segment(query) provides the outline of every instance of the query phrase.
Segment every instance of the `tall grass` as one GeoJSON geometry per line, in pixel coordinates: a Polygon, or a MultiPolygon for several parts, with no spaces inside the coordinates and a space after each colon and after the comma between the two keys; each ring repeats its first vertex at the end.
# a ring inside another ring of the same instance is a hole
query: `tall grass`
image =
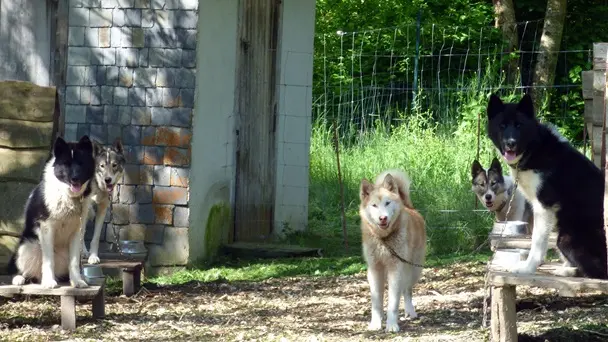
{"type": "MultiPolygon", "coordinates": [[[[390,168],[401,168],[412,178],[412,199],[415,206],[426,218],[428,238],[427,248],[430,255],[444,255],[448,253],[469,253],[486,241],[494,217],[481,206],[476,210],[476,198],[471,190],[470,166],[479,151],[479,160],[486,168],[496,153],[491,141],[486,137],[486,112],[487,100],[490,93],[500,90],[504,101],[518,100],[523,92],[519,88],[504,86],[504,75],[492,71],[490,66],[482,78],[473,77],[458,86],[462,90],[443,94],[443,103],[451,103],[441,117],[450,116],[439,122],[436,103],[429,104],[429,98],[423,89],[418,96],[421,105],[413,106],[405,113],[400,113],[395,120],[395,109],[385,115],[389,120],[377,119],[370,124],[361,125],[354,122],[339,125],[341,170],[345,189],[344,197],[347,221],[347,231],[352,253],[358,253],[360,248],[359,207],[359,185],[362,178],[373,180],[380,172],[390,168]]],[[[334,141],[335,121],[326,119],[328,113],[321,113],[314,122],[311,140],[310,161],[310,198],[308,244],[323,246],[329,255],[343,254],[340,206],[341,202],[334,141]]],[[[507,172],[508,168],[504,164],[503,169],[507,172]]]]}

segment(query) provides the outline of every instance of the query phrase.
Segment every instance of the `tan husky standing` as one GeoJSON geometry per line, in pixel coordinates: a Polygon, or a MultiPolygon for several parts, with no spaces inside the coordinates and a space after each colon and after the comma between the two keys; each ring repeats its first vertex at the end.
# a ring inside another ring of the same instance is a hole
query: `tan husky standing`
{"type": "Polygon", "coordinates": [[[364,178],[361,182],[360,191],[360,210],[363,254],[367,264],[368,270],[367,274],[371,295],[372,309],[369,330],[378,330],[382,329],[383,299],[385,283],[388,279],[388,302],[386,326],[386,332],[399,332],[398,319],[400,298],[404,296],[405,316],[413,318],[418,317],[412,302],[412,289],[421,277],[422,267],[410,264],[422,265],[425,259],[426,247],[426,240],[425,221],[418,211],[413,208],[409,192],[410,182],[404,172],[397,170],[389,170],[379,174],[374,185],[364,178]]]}

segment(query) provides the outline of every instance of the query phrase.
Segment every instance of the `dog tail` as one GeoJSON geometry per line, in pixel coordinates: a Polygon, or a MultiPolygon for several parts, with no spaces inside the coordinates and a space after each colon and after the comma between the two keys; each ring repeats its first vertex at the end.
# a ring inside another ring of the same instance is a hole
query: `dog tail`
{"type": "Polygon", "coordinates": [[[402,201],[405,206],[409,208],[414,209],[410,194],[410,186],[411,182],[409,178],[405,172],[401,170],[395,169],[391,169],[383,172],[376,178],[375,185],[380,186],[395,186],[402,201]],[[390,174],[392,177],[393,185],[389,184],[385,184],[386,177],[390,174]]]}

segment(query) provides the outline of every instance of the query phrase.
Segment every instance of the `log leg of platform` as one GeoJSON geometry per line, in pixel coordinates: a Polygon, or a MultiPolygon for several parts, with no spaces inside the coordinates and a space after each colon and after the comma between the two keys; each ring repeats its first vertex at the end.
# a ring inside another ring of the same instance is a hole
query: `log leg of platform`
{"type": "Polygon", "coordinates": [[[93,298],[92,305],[92,314],[93,318],[99,319],[105,317],[105,286],[103,286],[99,293],[93,298]]]}
{"type": "Polygon", "coordinates": [[[141,267],[136,267],[132,269],[123,269],[122,273],[123,289],[123,294],[126,296],[131,296],[138,292],[139,290],[141,278],[141,267]]]}
{"type": "Polygon", "coordinates": [[[74,330],[76,327],[76,311],[75,306],[76,302],[74,296],[63,295],[61,298],[61,321],[62,329],[69,330],[74,330]]]}
{"type": "Polygon", "coordinates": [[[491,328],[492,340],[495,342],[517,342],[517,337],[516,315],[515,304],[516,297],[515,292],[515,286],[507,285],[493,287],[492,292],[491,315],[491,328]]]}

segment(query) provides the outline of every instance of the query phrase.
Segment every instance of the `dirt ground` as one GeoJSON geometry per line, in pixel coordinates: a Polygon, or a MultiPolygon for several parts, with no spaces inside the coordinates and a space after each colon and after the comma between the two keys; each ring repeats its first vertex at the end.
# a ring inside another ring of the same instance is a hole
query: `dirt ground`
{"type": "MultiPolygon", "coordinates": [[[[256,282],[228,283],[191,283],[179,286],[160,287],[147,282],[139,294],[130,299],[111,292],[106,299],[106,319],[93,321],[88,303],[77,307],[78,327],[75,332],[61,331],[58,298],[23,297],[0,300],[0,340],[13,341],[109,341],[136,340],[159,341],[457,341],[488,341],[488,330],[481,327],[485,263],[480,262],[456,263],[442,268],[425,270],[421,283],[416,287],[414,298],[419,319],[401,321],[401,333],[366,332],[370,311],[369,290],[364,273],[353,276],[315,278],[307,277],[285,278],[256,282]]],[[[588,295],[575,298],[561,298],[553,291],[519,287],[518,292],[518,327],[520,341],[608,341],[608,331],[605,327],[605,318],[608,313],[608,296],[588,295]]]]}

